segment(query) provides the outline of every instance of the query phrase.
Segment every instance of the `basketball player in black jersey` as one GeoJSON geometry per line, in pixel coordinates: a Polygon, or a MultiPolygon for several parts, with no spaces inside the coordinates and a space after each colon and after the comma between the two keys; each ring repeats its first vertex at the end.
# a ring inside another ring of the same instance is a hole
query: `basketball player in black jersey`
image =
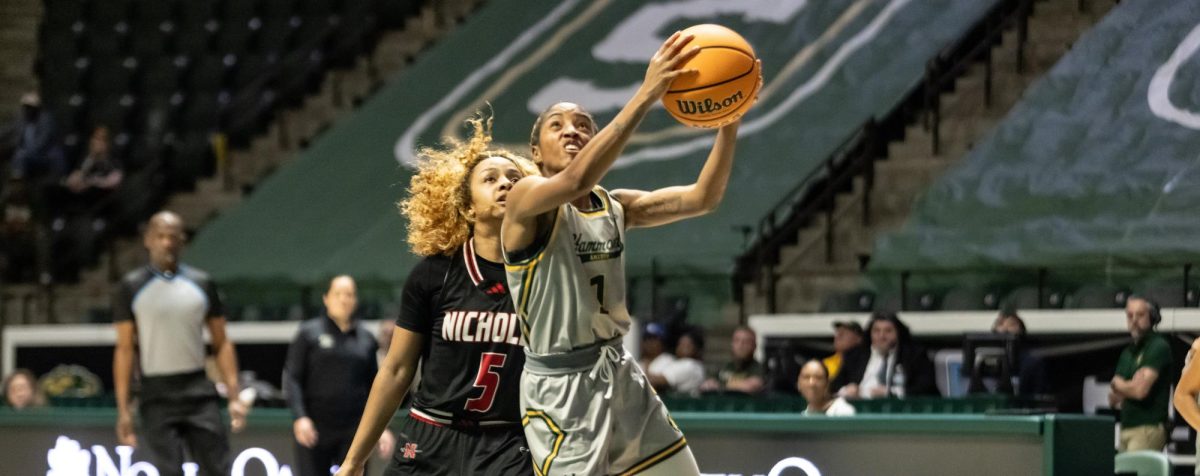
{"type": "Polygon", "coordinates": [[[520,422],[518,389],[524,358],[520,325],[506,284],[499,235],[507,194],[518,179],[538,171],[531,162],[507,151],[490,149],[489,120],[468,120],[474,129],[473,137],[464,143],[450,142],[448,150],[423,149],[417,175],[411,180],[410,197],[399,205],[409,221],[408,240],[414,252],[425,257],[411,272],[404,289],[401,313],[396,323],[391,347],[375,379],[364,414],[339,475],[362,475],[364,462],[407,391],[420,361],[422,378],[414,393],[411,411],[396,439],[394,455],[385,475],[529,475],[533,473],[520,422]]]}

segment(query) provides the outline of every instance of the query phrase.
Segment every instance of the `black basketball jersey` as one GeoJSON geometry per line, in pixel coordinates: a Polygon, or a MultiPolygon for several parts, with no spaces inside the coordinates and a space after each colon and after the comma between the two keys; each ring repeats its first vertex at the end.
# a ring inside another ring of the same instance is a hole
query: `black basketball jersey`
{"type": "Polygon", "coordinates": [[[506,285],[503,265],[476,258],[470,239],[466,243],[453,257],[435,256],[425,258],[412,271],[405,285],[401,314],[397,320],[398,326],[426,336],[422,357],[421,379],[414,394],[413,415],[445,424],[453,420],[468,420],[478,422],[519,422],[519,383],[524,361],[520,324],[506,285]]]}

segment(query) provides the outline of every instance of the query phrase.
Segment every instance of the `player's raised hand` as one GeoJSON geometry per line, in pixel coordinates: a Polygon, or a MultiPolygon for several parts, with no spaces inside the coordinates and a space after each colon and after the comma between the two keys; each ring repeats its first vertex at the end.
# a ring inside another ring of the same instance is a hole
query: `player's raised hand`
{"type": "Polygon", "coordinates": [[[677,31],[668,38],[654,55],[650,61],[642,88],[650,99],[657,100],[661,98],[676,77],[686,74],[694,74],[697,70],[683,67],[686,63],[700,52],[699,47],[686,48],[695,37],[691,35],[683,35],[677,31]]]}

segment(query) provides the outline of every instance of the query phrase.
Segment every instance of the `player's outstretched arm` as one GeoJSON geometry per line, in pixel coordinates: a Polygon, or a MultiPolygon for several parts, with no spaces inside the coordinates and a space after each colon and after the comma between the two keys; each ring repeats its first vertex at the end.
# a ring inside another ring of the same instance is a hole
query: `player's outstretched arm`
{"type": "Polygon", "coordinates": [[[720,128],[713,147],[695,183],[689,185],[668,187],[648,192],[628,189],[615,190],[611,193],[625,208],[625,219],[627,228],[658,226],[683,219],[706,214],[717,208],[723,198],[731,172],[738,128],[740,121],[736,121],[720,128]]]}
{"type": "Polygon", "coordinates": [[[690,35],[684,36],[677,32],[666,40],[650,61],[644,81],[632,99],[624,106],[611,123],[594,136],[564,170],[548,178],[528,177],[517,183],[508,195],[506,212],[510,219],[527,220],[554,209],[589,192],[601,179],[621,153],[632,134],[653,104],[660,100],[673,80],[680,75],[694,73],[694,69],[682,69],[685,63],[699,53],[699,48],[685,48],[694,38],[690,35]]]}
{"type": "Polygon", "coordinates": [[[354,476],[363,474],[364,465],[384,430],[399,406],[408,390],[416,371],[423,344],[423,336],[402,327],[396,327],[388,352],[375,378],[360,422],[345,460],[338,471],[337,476],[354,476]]]}

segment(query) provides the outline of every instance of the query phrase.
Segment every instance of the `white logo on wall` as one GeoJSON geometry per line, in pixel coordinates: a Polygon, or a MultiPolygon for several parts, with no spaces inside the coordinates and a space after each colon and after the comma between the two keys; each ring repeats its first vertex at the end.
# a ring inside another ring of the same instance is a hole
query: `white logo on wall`
{"type": "MultiPolygon", "coordinates": [[[[663,2],[646,4],[616,25],[606,37],[592,47],[590,53],[600,63],[644,63],[663,40],[665,26],[681,21],[702,21],[723,16],[740,16],[742,21],[787,25],[808,4],[808,0],[763,0],[731,2],[724,0],[689,0],[680,2],[663,2]]],[[[472,99],[467,97],[473,90],[488,81],[505,83],[516,79],[505,77],[514,70],[526,71],[529,67],[513,68],[519,54],[544,35],[572,34],[566,26],[555,29],[580,0],[566,0],[525,31],[487,62],[477,68],[434,105],[422,113],[401,135],[394,147],[394,155],[402,164],[416,164],[417,137],[431,128],[437,117],[450,112],[463,101],[473,104],[492,99],[486,96],[472,99]]],[[[759,106],[754,117],[743,123],[739,136],[744,138],[758,133],[783,120],[786,114],[827,84],[849,57],[875,39],[884,26],[912,0],[890,0],[866,26],[837,46],[835,52],[822,63],[817,72],[797,86],[781,92],[767,103],[759,106]]],[[[588,79],[566,75],[550,80],[528,100],[526,107],[534,115],[553,102],[569,97],[594,113],[610,112],[621,107],[638,87],[638,83],[611,87],[598,86],[588,79]]],[[[647,161],[670,160],[712,147],[712,137],[684,135],[682,139],[657,143],[625,153],[613,168],[620,168],[647,161]]],[[[796,68],[784,68],[777,77],[765,79],[769,82],[785,80],[796,72],[796,68]]],[[[461,124],[461,118],[450,118],[451,124],[461,124]]],[[[773,89],[765,83],[762,95],[773,89]]]]}
{"type": "MultiPolygon", "coordinates": [[[[796,457],[789,457],[780,461],[773,466],[766,476],[781,476],[784,470],[793,469],[798,469],[803,472],[803,476],[821,476],[819,469],[812,463],[804,458],[796,457]]],[[[742,476],[742,474],[734,473],[702,473],[701,476],[742,476]]],[[[759,473],[752,476],[764,476],[759,473]]]]}
{"type": "Polygon", "coordinates": [[[1193,129],[1200,129],[1200,114],[1177,107],[1170,99],[1169,92],[1176,75],[1184,62],[1200,48],[1200,25],[1197,25],[1177,46],[1169,58],[1155,73],[1148,87],[1147,98],[1149,106],[1153,114],[1162,119],[1193,129]]]}
{"type": "MultiPolygon", "coordinates": [[[[93,445],[90,452],[82,447],[79,442],[66,436],[58,436],[55,447],[47,451],[47,461],[49,468],[45,476],[159,476],[159,470],[146,461],[132,462],[133,447],[118,445],[115,449],[119,459],[115,463],[107,449],[99,445],[93,445]],[[89,471],[92,467],[93,455],[95,461],[94,472],[89,471]]],[[[293,476],[289,466],[279,464],[277,459],[267,450],[260,448],[250,448],[241,452],[235,459],[232,466],[231,476],[243,476],[246,468],[251,460],[259,460],[267,476],[293,476]]],[[[183,468],[185,476],[197,476],[199,467],[193,463],[184,463],[183,468]]]]}

